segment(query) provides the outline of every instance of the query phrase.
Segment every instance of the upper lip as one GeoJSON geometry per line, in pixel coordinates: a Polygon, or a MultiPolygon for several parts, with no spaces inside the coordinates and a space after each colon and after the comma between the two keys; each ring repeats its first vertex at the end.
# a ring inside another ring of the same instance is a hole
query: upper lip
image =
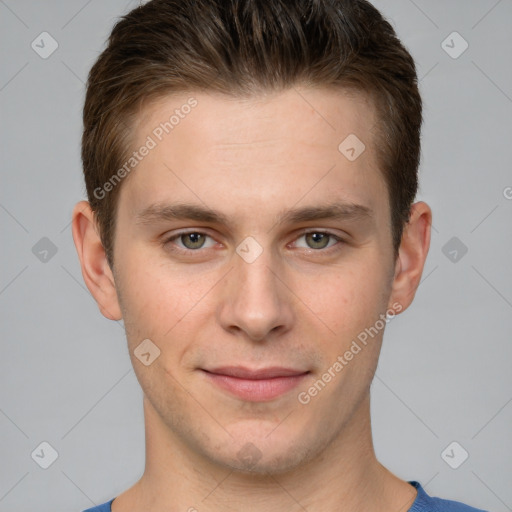
{"type": "Polygon", "coordinates": [[[307,371],[281,367],[272,367],[257,369],[251,369],[243,367],[226,366],[228,367],[221,367],[210,369],[203,369],[210,373],[244,379],[250,379],[257,380],[280,377],[296,376],[308,373],[307,371]]]}

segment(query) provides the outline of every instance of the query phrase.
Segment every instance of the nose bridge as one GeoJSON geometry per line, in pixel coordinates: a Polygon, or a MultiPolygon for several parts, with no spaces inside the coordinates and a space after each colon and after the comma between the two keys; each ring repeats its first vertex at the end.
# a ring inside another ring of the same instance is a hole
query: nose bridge
{"type": "Polygon", "coordinates": [[[270,250],[264,250],[262,246],[256,247],[253,241],[246,239],[237,249],[237,253],[234,257],[234,266],[233,271],[229,273],[228,280],[220,312],[220,321],[224,328],[231,330],[235,329],[244,331],[249,338],[256,340],[260,340],[268,336],[270,331],[289,327],[292,319],[292,314],[285,287],[279,278],[279,265],[270,250]]]}

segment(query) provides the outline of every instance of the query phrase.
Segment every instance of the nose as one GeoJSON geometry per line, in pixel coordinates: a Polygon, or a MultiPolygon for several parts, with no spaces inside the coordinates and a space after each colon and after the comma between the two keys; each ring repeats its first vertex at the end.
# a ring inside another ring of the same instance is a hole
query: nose
{"type": "Polygon", "coordinates": [[[263,252],[255,261],[249,262],[234,254],[234,269],[228,273],[217,313],[219,322],[223,328],[233,333],[244,333],[246,337],[253,341],[259,341],[264,340],[290,329],[294,319],[292,304],[293,295],[288,289],[285,283],[285,277],[280,267],[267,252],[263,252]]]}

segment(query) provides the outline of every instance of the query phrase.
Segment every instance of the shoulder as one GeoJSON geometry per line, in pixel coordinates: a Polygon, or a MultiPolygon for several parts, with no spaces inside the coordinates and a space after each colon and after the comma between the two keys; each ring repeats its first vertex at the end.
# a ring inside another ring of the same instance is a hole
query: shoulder
{"type": "Polygon", "coordinates": [[[83,511],[84,512],[111,512],[111,505],[115,498],[112,498],[111,500],[102,504],[88,509],[83,511]]]}
{"type": "Polygon", "coordinates": [[[429,496],[422,487],[418,481],[410,481],[408,482],[417,489],[417,495],[416,499],[408,512],[487,512],[483,510],[475,508],[466,504],[456,501],[429,496]]]}

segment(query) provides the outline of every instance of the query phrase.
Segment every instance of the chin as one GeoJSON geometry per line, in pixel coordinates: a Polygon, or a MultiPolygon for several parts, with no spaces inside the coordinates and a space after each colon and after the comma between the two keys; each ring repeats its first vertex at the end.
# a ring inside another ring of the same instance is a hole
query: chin
{"type": "Polygon", "coordinates": [[[252,478],[257,477],[266,477],[269,475],[275,475],[284,474],[303,464],[303,456],[295,450],[287,453],[280,453],[263,456],[259,460],[245,459],[240,459],[237,452],[235,458],[231,457],[223,463],[237,473],[247,475],[252,478]]]}
{"type": "Polygon", "coordinates": [[[214,463],[225,466],[240,474],[247,474],[253,478],[258,475],[263,476],[283,474],[290,472],[298,466],[302,466],[322,451],[322,439],[311,440],[300,436],[297,432],[293,433],[284,428],[278,437],[274,431],[269,437],[266,432],[258,436],[234,436],[229,445],[217,446],[215,452],[209,454],[214,463]]]}

